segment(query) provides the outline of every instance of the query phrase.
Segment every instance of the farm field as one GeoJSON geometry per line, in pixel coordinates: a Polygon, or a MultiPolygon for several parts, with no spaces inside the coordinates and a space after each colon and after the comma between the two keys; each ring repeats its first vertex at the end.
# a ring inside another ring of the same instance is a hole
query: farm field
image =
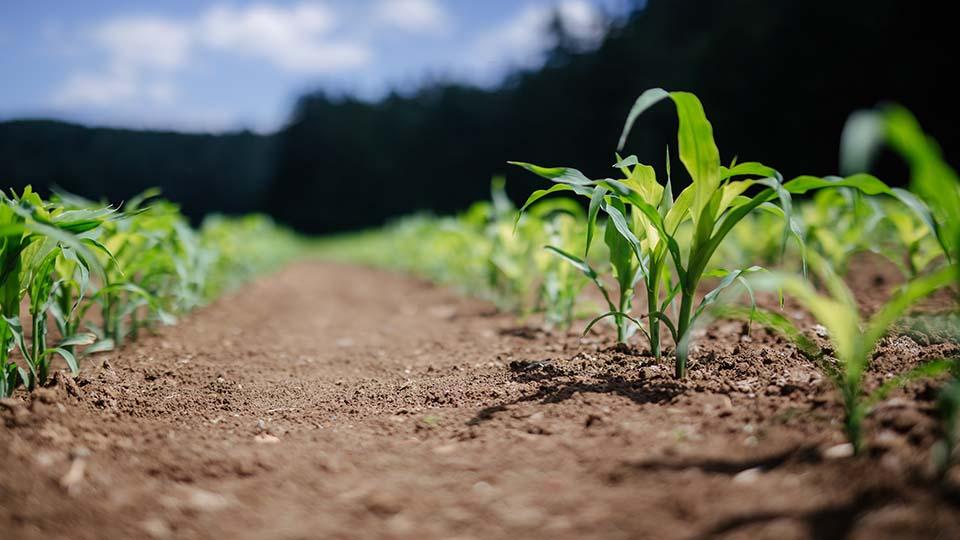
{"type": "Polygon", "coordinates": [[[851,114],[841,137],[841,176],[785,178],[773,167],[749,160],[722,165],[712,125],[695,94],[652,89],[640,94],[624,122],[610,177],[590,178],[575,168],[509,162],[547,181],[518,207],[508,198],[503,177],[492,179],[490,197],[453,216],[414,215],[366,232],[315,239],[299,237],[263,216],[211,217],[194,228],[175,205],[149,191],[116,207],[56,191],[47,200],[28,188],[0,198],[3,286],[0,325],[0,453],[0,528],[18,538],[350,538],[949,538],[960,534],[960,429],[960,325],[957,317],[960,244],[960,180],[908,110],[893,105],[851,114]],[[677,118],[676,156],[690,185],[677,190],[669,148],[663,164],[648,165],[624,151],[634,124],[658,102],[669,103],[677,118]],[[882,148],[890,149],[907,164],[909,189],[891,187],[867,171],[882,148]]]}
{"type": "Polygon", "coordinates": [[[434,540],[960,540],[960,143],[955,98],[941,75],[959,70],[949,12],[895,0],[728,2],[721,0],[270,0],[157,2],[50,0],[0,6],[0,153],[0,540],[270,540],[357,539],[434,540]]]}
{"type": "MultiPolygon", "coordinates": [[[[718,322],[708,327],[699,352],[686,380],[674,380],[671,368],[641,353],[613,349],[611,329],[581,338],[578,333],[543,332],[442,287],[390,273],[322,262],[302,262],[259,280],[118,353],[105,353],[74,383],[65,378],[23,403],[3,402],[0,521],[7,538],[284,538],[377,536],[403,538],[950,538],[960,531],[956,503],[958,478],[932,489],[927,451],[937,436],[929,385],[919,382],[881,405],[871,420],[870,453],[855,457],[831,455],[844,441],[831,385],[788,344],[757,327],[745,337],[740,323],[718,322]]],[[[956,345],[922,345],[900,337],[881,346],[871,378],[956,351],[956,345]]],[[[854,290],[881,295],[894,285],[883,265],[867,264],[854,290]]]]}

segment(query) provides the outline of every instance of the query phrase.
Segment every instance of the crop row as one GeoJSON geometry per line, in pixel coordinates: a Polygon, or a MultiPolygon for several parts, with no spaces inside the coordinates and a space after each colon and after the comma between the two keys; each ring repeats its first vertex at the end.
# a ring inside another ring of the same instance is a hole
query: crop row
{"type": "Polygon", "coordinates": [[[207,219],[199,230],[193,229],[175,204],[155,198],[156,192],[147,192],[126,202],[120,209],[59,192],[46,201],[28,187],[21,193],[0,193],[0,389],[0,397],[11,395],[20,385],[30,390],[48,381],[54,360],[61,358],[75,375],[88,355],[116,348],[156,323],[170,324],[178,317],[257,274],[275,267],[295,254],[298,240],[263,216],[232,218],[216,216],[207,219]]]}
{"type": "MultiPolygon", "coordinates": [[[[915,378],[960,371],[952,360],[932,361],[895,377],[872,392],[865,391],[865,377],[876,346],[901,316],[935,291],[960,285],[960,180],[942,159],[938,147],[907,110],[893,106],[853,114],[844,130],[840,154],[845,176],[801,176],[786,181],[775,168],[756,162],[732,162],[724,166],[703,106],[694,94],[653,89],[642,94],[628,114],[609,177],[591,178],[573,167],[545,167],[523,162],[510,162],[553,183],[533,193],[518,211],[504,194],[502,179],[494,180],[491,201],[478,203],[457,217],[414,216],[402,219],[385,229],[326,241],[328,255],[401,269],[456,286],[522,315],[543,311],[546,324],[563,327],[586,315],[585,333],[602,320],[612,321],[620,344],[641,333],[650,353],[660,360],[670,342],[676,378],[686,376],[693,326],[706,315],[740,316],[771,327],[788,336],[835,383],[845,407],[845,431],[856,452],[862,448],[862,422],[872,406],[895,388],[915,378]],[[661,102],[673,102],[678,118],[677,152],[688,187],[675,193],[668,148],[662,172],[622,152],[632,127],[644,111],[661,102]],[[874,314],[863,314],[844,280],[853,255],[867,251],[884,256],[900,269],[906,281],[874,314]],[[822,351],[780,310],[764,310],[753,301],[756,290],[779,292],[799,302],[827,331],[832,347],[822,351]],[[874,156],[885,146],[902,155],[910,169],[909,189],[892,188],[867,172],[874,156]],[[749,306],[722,306],[722,293],[738,285],[749,295],[749,306]],[[587,285],[596,289],[593,295],[580,294],[587,285]]],[[[960,383],[945,388],[942,401],[947,417],[956,418],[960,383]]],[[[943,316],[955,322],[955,312],[943,316]]],[[[947,431],[955,434],[955,420],[947,431]]]]}

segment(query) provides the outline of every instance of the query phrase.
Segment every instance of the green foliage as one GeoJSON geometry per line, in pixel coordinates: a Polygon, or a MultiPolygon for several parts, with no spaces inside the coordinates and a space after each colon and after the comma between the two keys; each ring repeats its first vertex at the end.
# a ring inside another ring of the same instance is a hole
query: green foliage
{"type": "MultiPolygon", "coordinates": [[[[811,254],[811,266],[827,292],[821,293],[810,282],[795,275],[778,273],[763,275],[752,280],[755,286],[769,290],[782,290],[795,299],[827,330],[832,347],[832,361],[822,353],[813,354],[841,395],[845,413],[845,433],[857,453],[862,449],[862,422],[872,407],[894,389],[916,378],[935,376],[949,369],[950,363],[943,361],[926,363],[915,369],[895,377],[869,393],[864,389],[864,378],[877,343],[908,309],[927,296],[950,284],[954,270],[948,267],[905,283],[886,304],[870,317],[863,317],[851,292],[825,261],[811,254]]],[[[769,314],[773,326],[790,336],[803,336],[787,318],[769,314]]],[[[809,341],[801,341],[801,349],[808,354],[813,353],[809,341]]]]}
{"type": "MultiPolygon", "coordinates": [[[[48,337],[47,317],[56,296],[73,283],[79,287],[77,303],[82,296],[91,272],[102,277],[105,271],[91,252],[91,235],[113,211],[108,208],[92,210],[70,210],[44,201],[28,187],[20,195],[0,193],[0,218],[4,231],[2,250],[3,274],[2,321],[0,325],[0,371],[0,395],[7,396],[21,383],[32,388],[47,381],[54,356],[60,356],[75,374],[79,369],[72,347],[92,343],[92,335],[77,332],[60,335],[57,343],[51,346],[48,337]],[[30,322],[29,341],[20,319],[20,307],[27,299],[30,322]],[[11,361],[10,352],[15,344],[26,365],[18,367],[11,361]],[[57,272],[58,263],[73,270],[70,276],[60,280],[57,272]]],[[[66,317],[72,316],[73,308],[71,304],[66,317]]]]}
{"type": "Polygon", "coordinates": [[[803,176],[785,183],[777,171],[756,161],[722,166],[710,123],[699,100],[691,93],[651,89],[640,96],[629,113],[620,138],[621,149],[638,116],[661,100],[670,99],[675,105],[679,121],[678,136],[679,157],[692,183],[674,198],[668,162],[665,184],[658,182],[655,171],[632,155],[615,163],[625,178],[592,180],[576,169],[561,167],[547,168],[520,162],[513,163],[556,183],[553,187],[532,193],[524,208],[553,192],[571,191],[590,200],[587,227],[587,244],[583,260],[567,253],[566,258],[585,273],[603,293],[610,309],[593,321],[612,316],[618,330],[618,340],[623,342],[630,336],[626,328],[632,323],[639,325],[629,311],[635,285],[642,282],[647,294],[647,314],[651,352],[659,358],[661,323],[668,329],[676,345],[675,373],[678,378],[685,376],[692,327],[708,306],[717,301],[722,291],[760,267],[708,270],[708,265],[736,225],[756,211],[765,211],[784,219],[780,244],[785,247],[788,234],[802,240],[799,224],[793,220],[791,194],[801,194],[824,188],[848,187],[870,194],[890,192],[890,188],[872,176],[862,174],[844,178],[803,176]],[[586,261],[596,217],[601,209],[608,219],[604,240],[609,248],[609,262],[619,293],[616,303],[610,298],[597,271],[586,261]],[[721,277],[717,287],[698,300],[699,286],[705,276],[721,277]],[[672,309],[675,298],[679,298],[679,310],[672,309]]]}
{"type": "MultiPolygon", "coordinates": [[[[897,106],[888,106],[875,111],[859,111],[851,116],[845,128],[841,153],[845,167],[853,171],[867,170],[880,145],[886,143],[904,158],[910,169],[910,191],[893,190],[893,194],[899,198],[918,215],[940,244],[948,262],[955,262],[960,254],[960,180],[955,170],[943,160],[939,146],[934,140],[925,134],[914,116],[904,108],[897,106]]],[[[919,233],[905,229],[904,236],[908,238],[919,233]]]]}
{"type": "MultiPolygon", "coordinates": [[[[595,179],[572,167],[546,167],[524,162],[509,162],[553,183],[532,193],[518,213],[495,182],[492,203],[477,203],[460,216],[441,218],[420,216],[398,221],[386,229],[325,241],[322,253],[352,261],[363,261],[417,273],[439,282],[453,284],[521,314],[543,309],[551,322],[569,325],[579,289],[590,281],[606,306],[586,324],[586,333],[600,321],[612,320],[621,344],[639,330],[647,336],[653,355],[661,355],[661,329],[666,328],[675,345],[675,376],[685,376],[692,326],[707,312],[744,319],[776,329],[791,338],[803,353],[816,360],[839,391],[844,407],[845,433],[858,452],[862,450],[863,422],[872,407],[894,389],[915,378],[936,376],[952,366],[947,360],[930,362],[891,378],[876,388],[866,388],[866,375],[877,344],[911,306],[960,277],[955,261],[960,247],[960,193],[955,174],[943,161],[936,147],[902,108],[856,116],[844,134],[843,162],[848,176],[801,176],[785,182],[777,170],[757,162],[722,164],[711,126],[699,100],[692,94],[654,89],[641,94],[630,111],[620,138],[620,151],[640,114],[661,101],[671,100],[678,114],[677,151],[691,185],[675,195],[668,154],[663,176],[635,155],[615,156],[614,175],[595,179]],[[908,280],[878,312],[864,317],[846,284],[833,271],[847,272],[851,256],[866,251],[882,254],[899,266],[908,280]],[[753,293],[756,286],[791,295],[827,329],[832,346],[823,350],[782,314],[756,307],[753,293]],[[891,187],[863,170],[876,145],[886,141],[903,154],[912,168],[911,191],[891,187]],[[723,293],[736,283],[743,285],[751,298],[751,306],[716,307],[723,293]],[[632,306],[638,293],[645,298],[646,311],[638,314],[632,306]],[[579,205],[553,195],[572,195],[581,199],[579,205]],[[785,258],[792,236],[799,249],[785,258]],[[816,279],[807,280],[808,257],[816,279]],[[757,263],[781,269],[763,273],[757,263]],[[708,279],[713,288],[700,287],[708,279]]],[[[942,399],[948,443],[956,445],[956,389],[952,386],[942,399]]],[[[936,321],[950,326],[950,318],[936,321]]]]}
{"type": "Polygon", "coordinates": [[[294,237],[262,218],[250,217],[238,219],[214,218],[199,232],[193,230],[174,204],[160,200],[147,201],[156,194],[150,191],[128,202],[121,211],[67,194],[58,194],[46,202],[28,187],[20,195],[0,193],[0,263],[2,267],[2,292],[0,296],[0,396],[9,396],[20,384],[30,390],[47,382],[55,358],[60,357],[74,374],[78,373],[82,356],[118,346],[123,340],[136,337],[140,329],[158,323],[172,323],[175,316],[198,306],[254,272],[268,269],[264,259],[280,262],[292,256],[298,245],[294,237]],[[21,320],[21,305],[26,301],[29,323],[27,332],[21,320]],[[99,325],[87,312],[96,305],[101,318],[99,325]],[[57,332],[51,337],[48,320],[52,318],[57,332]],[[15,347],[22,359],[20,366],[12,355],[15,347]]]}
{"type": "Polygon", "coordinates": [[[583,251],[585,213],[574,201],[560,198],[543,201],[517,220],[517,210],[506,196],[502,179],[493,179],[490,202],[477,202],[458,216],[440,217],[416,215],[399,220],[382,230],[354,233],[323,239],[315,247],[316,253],[328,259],[356,262],[413,273],[437,282],[455,286],[467,294],[492,301],[501,309],[523,315],[543,311],[547,325],[564,329],[569,327],[575,314],[575,302],[585,283],[583,275],[565,266],[556,254],[544,249],[547,244],[557,246],[564,252],[583,251]]]}

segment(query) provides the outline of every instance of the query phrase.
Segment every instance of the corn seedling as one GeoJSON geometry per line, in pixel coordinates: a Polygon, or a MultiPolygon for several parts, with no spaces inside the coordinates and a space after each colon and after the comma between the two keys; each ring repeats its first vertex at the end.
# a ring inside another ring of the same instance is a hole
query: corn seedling
{"type": "Polygon", "coordinates": [[[888,106],[875,111],[859,111],[850,116],[842,138],[841,156],[846,169],[859,171],[868,169],[881,144],[886,143],[904,158],[910,169],[910,191],[893,189],[893,194],[901,198],[920,218],[939,243],[948,263],[955,262],[960,254],[960,179],[955,171],[943,160],[939,146],[934,140],[925,134],[914,116],[904,108],[896,106],[888,106]],[[917,203],[921,200],[926,204],[921,207],[917,203]]]}
{"type": "MultiPolygon", "coordinates": [[[[835,362],[828,361],[824,355],[813,350],[808,339],[799,349],[813,355],[840,393],[844,409],[844,432],[857,453],[862,450],[862,424],[872,407],[893,390],[916,378],[936,376],[950,368],[950,363],[943,361],[930,362],[887,381],[868,393],[864,386],[864,379],[877,344],[895,322],[914,304],[950,283],[955,269],[948,267],[910,281],[903,285],[885,305],[869,318],[862,317],[852,294],[843,282],[821,258],[811,253],[809,261],[828,293],[821,294],[807,281],[797,276],[781,274],[764,275],[753,280],[755,285],[767,289],[780,289],[795,299],[827,330],[835,362]]],[[[803,335],[787,318],[768,313],[765,322],[793,337],[803,335]]]]}
{"type": "MultiPolygon", "coordinates": [[[[569,329],[573,321],[576,301],[585,284],[584,276],[570,265],[558,257],[549,256],[541,265],[540,270],[543,277],[541,285],[540,299],[543,306],[545,322],[548,327],[558,327],[564,330],[569,329]]],[[[543,220],[548,243],[554,246],[574,246],[582,239],[580,223],[577,213],[555,212],[543,220]]]]}
{"type": "Polygon", "coordinates": [[[808,204],[803,205],[799,213],[806,246],[824,256],[841,275],[846,275],[850,260],[859,253],[868,252],[879,252],[878,242],[882,235],[881,228],[885,217],[878,201],[865,196],[856,189],[843,188],[817,192],[808,204]]]}
{"type": "MultiPolygon", "coordinates": [[[[3,320],[0,324],[0,336],[3,340],[0,367],[2,373],[1,394],[8,395],[21,383],[31,389],[47,381],[54,356],[60,356],[75,374],[79,369],[72,347],[91,344],[94,336],[78,332],[61,335],[58,344],[49,346],[47,316],[56,298],[55,292],[68,285],[56,275],[58,261],[82,266],[87,275],[91,272],[103,277],[103,269],[88,248],[95,243],[86,234],[102,225],[104,218],[112,212],[109,208],[94,210],[66,210],[61,206],[45,202],[28,187],[20,196],[0,194],[0,222],[4,226],[2,251],[3,271],[3,320]],[[25,334],[19,315],[20,305],[26,296],[32,332],[25,334]],[[16,367],[10,359],[9,353],[15,342],[27,367],[16,367]]],[[[77,326],[67,326],[64,330],[77,330],[77,326]]],[[[82,286],[76,302],[83,298],[82,286]]]]}
{"type": "Polygon", "coordinates": [[[621,149],[638,115],[658,102],[669,98],[676,106],[679,122],[678,139],[679,157],[691,179],[692,184],[674,199],[668,166],[665,185],[660,184],[652,167],[642,164],[632,155],[618,161],[615,166],[624,173],[625,179],[590,180],[574,168],[546,168],[519,162],[515,163],[556,183],[554,187],[531,194],[525,207],[542,197],[558,191],[572,191],[590,199],[587,228],[587,251],[600,210],[606,214],[605,240],[610,249],[610,260],[619,289],[618,303],[612,302],[596,272],[584,258],[563,254],[572,264],[579,267],[602,291],[610,309],[598,318],[613,317],[618,329],[618,340],[622,342],[629,337],[625,329],[629,323],[640,324],[629,312],[634,285],[643,281],[647,295],[648,336],[653,354],[660,355],[659,329],[662,322],[668,328],[676,344],[675,374],[679,378],[686,374],[690,335],[693,324],[706,308],[717,300],[721,291],[755,268],[712,272],[722,278],[717,286],[696,303],[699,284],[708,271],[707,264],[727,235],[740,220],[757,208],[764,208],[790,219],[791,199],[776,171],[759,163],[751,162],[722,167],[710,124],[698,99],[693,94],[652,89],[641,95],[630,111],[620,139],[621,149]],[[678,229],[687,221],[691,222],[693,230],[685,258],[677,239],[678,229]],[[767,187],[753,197],[744,196],[745,192],[754,185],[767,187]],[[668,309],[679,294],[680,310],[671,318],[668,309]],[[779,198],[780,207],[770,203],[779,198]],[[733,180],[745,176],[757,178],[733,180]]]}
{"type": "Polygon", "coordinates": [[[0,194],[0,396],[9,396],[20,384],[30,389],[47,382],[55,357],[62,358],[74,374],[80,369],[79,357],[116,346],[123,338],[136,337],[138,328],[156,321],[170,321],[171,315],[193,309],[252,271],[265,270],[269,259],[275,265],[290,258],[300,247],[293,237],[262,218],[216,219],[201,233],[192,230],[174,205],[160,201],[142,205],[152,191],[127,203],[123,212],[69,194],[57,193],[51,201],[44,201],[28,187],[22,194],[0,194]],[[103,326],[96,326],[87,314],[93,305],[100,306],[103,326]],[[20,310],[25,302],[29,318],[26,330],[21,322],[20,310]],[[58,335],[50,336],[47,321],[52,317],[58,335]],[[11,356],[15,348],[20,351],[22,366],[11,356]],[[247,248],[258,250],[256,263],[247,248]]]}

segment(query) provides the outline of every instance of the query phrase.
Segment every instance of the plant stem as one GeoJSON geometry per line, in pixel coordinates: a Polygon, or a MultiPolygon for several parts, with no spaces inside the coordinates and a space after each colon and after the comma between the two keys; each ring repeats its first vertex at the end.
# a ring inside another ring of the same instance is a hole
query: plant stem
{"type": "Polygon", "coordinates": [[[848,440],[853,446],[854,454],[857,455],[861,453],[862,449],[862,422],[866,412],[864,407],[859,401],[860,383],[858,379],[846,381],[843,393],[845,412],[845,421],[844,430],[848,440]]]}
{"type": "Polygon", "coordinates": [[[31,372],[31,380],[28,386],[30,390],[45,382],[47,374],[44,357],[45,347],[45,319],[42,314],[35,311],[31,313],[33,330],[32,341],[32,357],[30,360],[34,365],[36,373],[35,377],[31,372]]]}
{"type": "Polygon", "coordinates": [[[650,345],[651,351],[658,363],[661,358],[660,335],[660,320],[656,313],[659,308],[659,271],[652,275],[652,283],[648,284],[647,288],[648,296],[648,317],[650,345]]]}
{"type": "Polygon", "coordinates": [[[677,331],[678,341],[676,349],[675,378],[680,379],[685,377],[687,368],[690,322],[695,294],[696,289],[695,285],[692,289],[684,288],[681,293],[681,301],[680,310],[678,316],[678,322],[677,331]]]}

